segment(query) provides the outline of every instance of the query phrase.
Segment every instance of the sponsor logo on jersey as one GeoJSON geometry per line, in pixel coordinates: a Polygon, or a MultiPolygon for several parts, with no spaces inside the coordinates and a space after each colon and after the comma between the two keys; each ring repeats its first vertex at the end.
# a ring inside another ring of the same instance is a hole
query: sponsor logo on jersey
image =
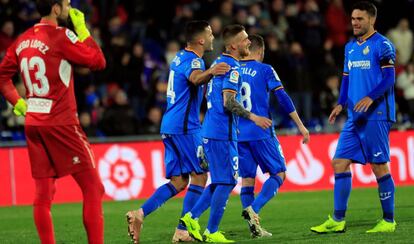
{"type": "Polygon", "coordinates": [[[352,68],[369,69],[370,69],[370,64],[371,66],[370,60],[360,60],[356,61],[348,61],[348,69],[351,70],[352,68]]]}
{"type": "Polygon", "coordinates": [[[38,98],[29,98],[27,101],[27,103],[28,107],[27,112],[34,113],[38,113],[49,114],[51,110],[53,103],[54,102],[50,99],[38,98]]]}
{"type": "Polygon", "coordinates": [[[74,44],[78,41],[78,38],[74,32],[68,29],[66,29],[65,33],[69,40],[74,44]]]}
{"type": "Polygon", "coordinates": [[[193,69],[197,69],[201,68],[201,62],[197,59],[193,59],[191,63],[191,68],[193,69]]]}
{"type": "Polygon", "coordinates": [[[238,83],[239,76],[239,72],[235,70],[233,70],[232,72],[231,70],[230,77],[230,82],[234,83],[238,83]]]}

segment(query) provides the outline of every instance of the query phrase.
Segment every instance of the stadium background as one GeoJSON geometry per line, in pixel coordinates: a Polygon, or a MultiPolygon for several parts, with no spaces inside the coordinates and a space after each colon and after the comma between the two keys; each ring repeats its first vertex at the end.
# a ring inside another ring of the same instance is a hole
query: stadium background
{"type": "MultiPolygon", "coordinates": [[[[119,0],[73,0],[71,5],[84,11],[93,36],[101,45],[107,60],[107,67],[103,72],[93,73],[86,69],[80,68],[75,69],[75,84],[79,116],[83,127],[89,137],[105,138],[115,136],[158,134],[162,114],[166,106],[166,92],[168,72],[168,65],[177,51],[185,45],[183,36],[185,24],[188,20],[197,19],[209,20],[215,33],[214,51],[205,55],[206,64],[210,64],[222,50],[221,30],[226,24],[239,23],[247,27],[249,33],[258,33],[264,36],[266,41],[265,62],[274,66],[287,91],[291,96],[300,114],[311,132],[327,132],[338,131],[341,126],[341,121],[334,126],[328,125],[326,119],[337,99],[341,76],[344,45],[351,37],[349,10],[354,1],[328,0],[192,0],[168,1],[140,0],[133,1],[119,0]]],[[[387,35],[397,47],[397,99],[398,121],[393,128],[402,130],[414,127],[414,75],[413,52],[414,0],[375,0],[379,10],[376,26],[379,32],[387,35]]],[[[0,59],[17,35],[38,21],[39,16],[36,12],[34,1],[24,0],[0,0],[0,59]]],[[[1,98],[0,107],[0,141],[25,140],[22,131],[23,119],[12,116],[11,107],[1,98]]],[[[273,112],[274,124],[281,134],[296,133],[293,122],[276,107],[273,112]]],[[[24,88],[20,78],[16,77],[15,82],[20,92],[24,95],[24,88]]]]}

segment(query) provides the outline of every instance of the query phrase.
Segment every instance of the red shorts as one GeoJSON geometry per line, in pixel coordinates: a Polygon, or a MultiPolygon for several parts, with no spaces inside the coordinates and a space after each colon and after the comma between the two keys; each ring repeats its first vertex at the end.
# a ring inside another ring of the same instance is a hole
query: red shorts
{"type": "Polygon", "coordinates": [[[75,173],[93,168],[95,168],[95,159],[89,143],[83,131],[79,125],[67,125],[63,126],[26,126],[25,130],[32,173],[33,178],[37,178],[54,177],[58,178],[66,175],[75,173]]]}

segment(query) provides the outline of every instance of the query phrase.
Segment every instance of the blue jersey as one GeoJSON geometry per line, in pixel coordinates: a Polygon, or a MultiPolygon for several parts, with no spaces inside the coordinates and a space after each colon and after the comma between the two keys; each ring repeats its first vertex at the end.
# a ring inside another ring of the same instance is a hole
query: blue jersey
{"type": "Polygon", "coordinates": [[[349,78],[348,97],[347,101],[348,107],[348,118],[353,121],[360,119],[369,120],[380,120],[395,121],[395,108],[394,87],[392,87],[382,96],[374,101],[374,102],[366,113],[357,113],[353,111],[353,108],[358,101],[369,94],[382,80],[382,72],[381,67],[387,64],[394,64],[396,55],[394,45],[385,37],[379,33],[375,32],[364,41],[353,40],[347,43],[345,47],[344,76],[349,74],[349,78]]]}
{"type": "Polygon", "coordinates": [[[217,58],[213,64],[221,62],[227,63],[232,68],[225,75],[215,76],[210,81],[208,85],[207,98],[207,112],[203,123],[202,132],[202,136],[205,138],[220,140],[224,140],[237,141],[237,131],[238,117],[225,109],[223,101],[223,91],[229,91],[237,93],[236,100],[240,101],[239,91],[241,85],[240,66],[238,60],[227,54],[223,54],[217,58]]]}
{"type": "Polygon", "coordinates": [[[204,71],[205,67],[204,60],[192,51],[186,49],[178,52],[174,58],[170,66],[170,71],[168,80],[167,97],[167,108],[162,120],[161,127],[161,133],[166,134],[191,134],[199,132],[201,128],[201,125],[199,120],[200,108],[203,96],[202,97],[203,86],[196,86],[189,81],[189,77],[194,70],[199,70],[204,71]]]}
{"type": "MultiPolygon", "coordinates": [[[[242,77],[241,96],[241,101],[244,107],[249,111],[257,115],[270,118],[269,96],[269,92],[279,87],[283,86],[275,70],[269,65],[253,60],[240,61],[242,77]]],[[[238,140],[241,141],[253,141],[266,139],[274,136],[273,126],[265,130],[264,130],[248,119],[240,118],[239,125],[239,130],[240,132],[238,140]]]]}

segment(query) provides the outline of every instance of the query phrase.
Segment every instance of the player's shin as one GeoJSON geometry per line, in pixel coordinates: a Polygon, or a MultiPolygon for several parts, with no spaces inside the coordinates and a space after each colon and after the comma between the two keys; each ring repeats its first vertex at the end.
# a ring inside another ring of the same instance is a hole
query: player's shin
{"type": "Polygon", "coordinates": [[[215,191],[217,185],[213,184],[211,184],[207,187],[206,187],[201,196],[197,202],[191,210],[191,215],[193,219],[198,219],[202,214],[204,212],[210,207],[210,205],[213,194],[215,191]]]}
{"type": "Polygon", "coordinates": [[[51,210],[51,204],[55,191],[55,180],[50,178],[45,178],[41,179],[35,179],[36,192],[33,209],[34,220],[41,243],[48,244],[53,244],[55,243],[53,223],[50,208],[51,210]]]}
{"type": "Polygon", "coordinates": [[[335,221],[342,221],[345,217],[346,209],[347,211],[348,202],[352,186],[352,176],[351,172],[345,172],[343,173],[336,173],[335,175],[334,196],[334,213],[333,217],[335,221]]]}
{"type": "Polygon", "coordinates": [[[394,203],[395,185],[392,176],[389,174],[387,174],[381,177],[382,178],[377,179],[378,185],[379,196],[383,212],[383,219],[388,222],[394,222],[394,203]]]}
{"type": "Polygon", "coordinates": [[[249,206],[253,203],[255,199],[254,196],[254,187],[252,186],[241,187],[240,197],[242,205],[243,210],[244,209],[249,206]]]}
{"type": "Polygon", "coordinates": [[[104,243],[104,222],[102,206],[102,197],[104,192],[104,188],[100,180],[100,178],[95,168],[89,170],[74,174],[73,173],[73,177],[81,189],[83,197],[83,222],[87,233],[88,239],[88,244],[100,244],[104,243]]]}
{"type": "Polygon", "coordinates": [[[142,205],[142,208],[144,212],[144,215],[147,216],[158,208],[168,200],[173,197],[178,193],[176,189],[170,181],[169,183],[165,184],[157,189],[155,193],[142,205]]]}
{"type": "Polygon", "coordinates": [[[263,186],[261,191],[258,195],[257,197],[252,204],[252,208],[256,214],[258,214],[265,204],[271,199],[275,196],[278,190],[283,183],[283,181],[281,177],[277,175],[271,175],[266,181],[263,186]]]}
{"type": "MultiPolygon", "coordinates": [[[[204,187],[192,184],[188,187],[184,200],[183,205],[183,209],[181,214],[181,218],[182,217],[193,208],[202,194],[204,189],[204,187]]],[[[177,228],[182,230],[186,230],[186,227],[179,223],[177,227],[177,228]]]]}
{"type": "Polygon", "coordinates": [[[235,185],[227,185],[217,184],[217,186],[213,194],[211,201],[211,208],[210,215],[207,227],[209,233],[214,233],[218,231],[218,228],[224,213],[224,212],[228,198],[235,185]]]}

